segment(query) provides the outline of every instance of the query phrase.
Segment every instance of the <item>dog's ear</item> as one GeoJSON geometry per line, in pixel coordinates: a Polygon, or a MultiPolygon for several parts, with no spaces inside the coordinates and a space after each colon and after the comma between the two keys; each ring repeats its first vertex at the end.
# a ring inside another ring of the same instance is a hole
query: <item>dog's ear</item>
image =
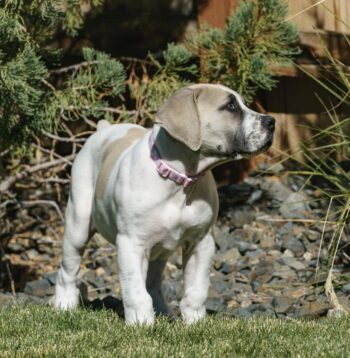
{"type": "Polygon", "coordinates": [[[172,137],[180,141],[190,148],[191,150],[196,151],[200,148],[202,142],[201,133],[201,125],[197,105],[198,90],[187,88],[183,88],[174,93],[165,103],[160,109],[156,115],[155,122],[165,129],[172,137]]]}

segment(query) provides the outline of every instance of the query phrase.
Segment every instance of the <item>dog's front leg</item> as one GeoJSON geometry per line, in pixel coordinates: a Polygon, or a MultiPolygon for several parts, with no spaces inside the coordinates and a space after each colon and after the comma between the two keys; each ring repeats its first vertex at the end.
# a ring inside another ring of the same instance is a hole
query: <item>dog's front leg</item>
{"type": "Polygon", "coordinates": [[[117,241],[120,282],[125,315],[126,324],[153,324],[155,315],[153,310],[152,299],[146,289],[146,280],[149,257],[149,250],[141,243],[136,238],[135,240],[123,235],[118,235],[117,241]]]}
{"type": "Polygon", "coordinates": [[[156,312],[158,314],[168,315],[170,313],[168,308],[165,302],[162,292],[162,276],[167,260],[168,259],[157,259],[149,263],[146,284],[147,290],[151,296],[153,301],[153,305],[156,312]]]}
{"type": "Polygon", "coordinates": [[[186,323],[190,324],[203,318],[206,313],[205,303],[208,293],[210,268],[215,251],[215,242],[210,231],[205,237],[194,246],[190,252],[186,252],[183,257],[184,265],[184,295],[181,301],[180,306],[181,314],[186,323]]]}

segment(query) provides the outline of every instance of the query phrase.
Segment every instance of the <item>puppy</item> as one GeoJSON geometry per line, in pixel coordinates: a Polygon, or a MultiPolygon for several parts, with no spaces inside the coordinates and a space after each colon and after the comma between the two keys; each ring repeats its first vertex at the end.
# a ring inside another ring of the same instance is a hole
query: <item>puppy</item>
{"type": "Polygon", "coordinates": [[[180,304],[181,314],[185,322],[189,324],[203,318],[206,312],[205,305],[209,283],[209,273],[215,248],[212,230],[218,211],[218,198],[215,183],[210,169],[225,162],[255,155],[268,149],[272,145],[275,121],[272,117],[257,113],[246,107],[241,98],[237,93],[222,85],[198,84],[181,89],[168,99],[156,115],[154,128],[149,131],[140,126],[129,124],[108,125],[106,121],[99,122],[97,132],[90,137],[76,158],[72,170],[72,180],[66,216],[62,264],[58,274],[55,298],[55,306],[62,309],[70,309],[77,306],[79,300],[78,273],[84,246],[95,229],[109,241],[117,246],[121,289],[127,324],[141,323],[152,324],[155,318],[155,312],[167,314],[168,310],[161,291],[162,273],[168,258],[178,247],[182,246],[184,273],[184,295],[180,304]]]}

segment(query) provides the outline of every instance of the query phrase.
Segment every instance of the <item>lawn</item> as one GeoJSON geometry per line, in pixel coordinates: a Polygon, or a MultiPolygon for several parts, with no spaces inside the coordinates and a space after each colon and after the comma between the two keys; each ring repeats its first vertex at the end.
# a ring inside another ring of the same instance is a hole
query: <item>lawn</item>
{"type": "Polygon", "coordinates": [[[350,318],[325,319],[314,321],[291,320],[287,321],[266,318],[252,319],[230,319],[212,316],[195,325],[187,327],[180,321],[172,322],[160,318],[153,327],[128,327],[114,312],[106,310],[96,311],[81,309],[74,312],[57,312],[49,306],[17,306],[0,310],[0,357],[39,357],[44,356],[59,357],[192,357],[350,357],[350,318]]]}

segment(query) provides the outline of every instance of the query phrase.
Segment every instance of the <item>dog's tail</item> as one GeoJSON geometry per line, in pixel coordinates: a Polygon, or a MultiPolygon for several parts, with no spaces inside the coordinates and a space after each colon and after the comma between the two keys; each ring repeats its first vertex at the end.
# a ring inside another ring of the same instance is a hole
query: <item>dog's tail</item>
{"type": "Polygon", "coordinates": [[[111,124],[106,120],[99,120],[97,124],[97,131],[110,126],[111,124]]]}

